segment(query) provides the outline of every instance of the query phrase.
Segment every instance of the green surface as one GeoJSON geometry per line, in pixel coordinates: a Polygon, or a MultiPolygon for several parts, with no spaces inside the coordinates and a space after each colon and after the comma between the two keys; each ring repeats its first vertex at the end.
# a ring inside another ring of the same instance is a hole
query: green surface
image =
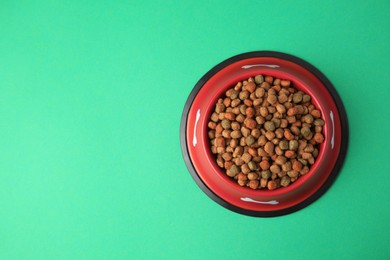
{"type": "Polygon", "coordinates": [[[288,259],[390,259],[389,149],[390,47],[390,1],[326,1],[322,3],[314,1],[190,1],[17,1],[4,0],[0,5],[0,259],[288,259]],[[199,78],[216,64],[233,55],[254,50],[276,50],[299,56],[316,66],[332,81],[345,104],[350,123],[350,143],[345,163],[338,179],[327,193],[312,205],[291,215],[269,219],[248,217],[228,211],[209,199],[193,181],[182,159],[179,141],[179,129],[181,112],[188,95],[199,78]]]}

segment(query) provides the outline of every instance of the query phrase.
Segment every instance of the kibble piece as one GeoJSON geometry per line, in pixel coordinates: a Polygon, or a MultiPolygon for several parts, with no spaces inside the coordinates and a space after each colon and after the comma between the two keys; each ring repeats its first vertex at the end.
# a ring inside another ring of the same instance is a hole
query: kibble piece
{"type": "Polygon", "coordinates": [[[264,147],[264,151],[270,155],[272,155],[274,152],[274,144],[271,142],[267,142],[264,147]]]}
{"type": "Polygon", "coordinates": [[[245,186],[247,184],[248,180],[247,176],[245,174],[241,173],[240,172],[237,176],[237,181],[240,186],[245,186]]]}
{"type": "Polygon", "coordinates": [[[259,177],[257,173],[251,172],[247,174],[249,175],[247,176],[249,180],[255,180],[259,178],[257,177],[259,177]]]}
{"type": "Polygon", "coordinates": [[[316,110],[312,110],[311,112],[311,115],[316,118],[320,118],[321,117],[321,113],[320,110],[314,109],[316,110]]]}
{"type": "Polygon", "coordinates": [[[289,147],[289,142],[287,140],[283,140],[279,142],[279,147],[283,150],[287,150],[289,147]]]}
{"type": "Polygon", "coordinates": [[[245,85],[245,89],[250,93],[253,93],[255,91],[256,85],[254,82],[249,82],[245,85]]]}
{"type": "Polygon", "coordinates": [[[274,180],[272,180],[267,183],[267,187],[269,190],[273,190],[277,188],[277,184],[276,183],[274,180]]]}
{"type": "Polygon", "coordinates": [[[268,131],[273,131],[275,130],[275,126],[274,122],[270,121],[266,121],[264,124],[264,128],[268,131]]]}
{"type": "Polygon", "coordinates": [[[284,133],[284,137],[288,140],[293,140],[295,137],[294,136],[289,129],[285,129],[284,133]]]}
{"type": "Polygon", "coordinates": [[[280,185],[284,187],[286,187],[290,184],[290,180],[291,181],[289,176],[286,176],[282,177],[282,178],[280,182],[280,185]]]}
{"type": "Polygon", "coordinates": [[[263,75],[256,75],[254,79],[256,84],[260,84],[264,82],[264,78],[263,75]]]}
{"type": "Polygon", "coordinates": [[[260,168],[263,170],[268,170],[270,166],[269,162],[265,160],[262,160],[259,164],[260,168]]]}
{"type": "Polygon", "coordinates": [[[250,161],[248,164],[248,166],[251,171],[253,171],[257,170],[257,165],[254,161],[250,161]]]}
{"type": "Polygon", "coordinates": [[[315,133],[313,139],[314,139],[316,143],[320,144],[324,142],[324,136],[320,133],[315,133]]]}
{"type": "Polygon", "coordinates": [[[291,161],[288,161],[282,165],[282,171],[285,171],[286,172],[291,170],[292,168],[292,166],[291,161]]]}
{"type": "Polygon", "coordinates": [[[216,113],[220,113],[224,111],[225,109],[225,105],[222,103],[217,103],[216,106],[215,111],[216,113]]]}
{"type": "Polygon", "coordinates": [[[274,164],[275,165],[271,165],[270,169],[271,173],[279,173],[280,171],[280,167],[278,165],[274,164]]]}
{"type": "Polygon", "coordinates": [[[293,150],[294,151],[298,149],[298,141],[296,140],[290,140],[289,143],[289,150],[293,150]]]}
{"type": "Polygon", "coordinates": [[[295,103],[299,103],[301,102],[303,97],[301,93],[297,92],[299,93],[295,93],[293,96],[293,102],[295,103]]]}
{"type": "Polygon", "coordinates": [[[250,118],[254,117],[255,115],[255,111],[253,107],[247,107],[245,110],[245,115],[250,118]]]}
{"type": "Polygon", "coordinates": [[[325,122],[323,121],[325,120],[319,119],[315,119],[313,123],[315,126],[323,126],[325,122]]]}
{"type": "Polygon", "coordinates": [[[221,123],[222,127],[225,129],[230,129],[231,125],[231,121],[227,119],[223,119],[221,123]]]}
{"type": "Polygon", "coordinates": [[[239,169],[237,165],[233,164],[227,171],[227,175],[231,177],[232,177],[236,176],[239,172],[239,169]]]}
{"type": "Polygon", "coordinates": [[[255,138],[251,135],[250,135],[246,137],[246,143],[249,147],[250,146],[255,143],[255,138]]]}
{"type": "Polygon", "coordinates": [[[257,180],[250,180],[248,184],[248,188],[249,187],[252,189],[257,189],[259,185],[259,181],[257,180]]]}
{"type": "Polygon", "coordinates": [[[278,165],[284,165],[282,164],[286,163],[287,159],[286,157],[279,155],[281,156],[277,156],[276,160],[275,158],[275,163],[278,165]]]}
{"type": "Polygon", "coordinates": [[[305,94],[304,93],[302,100],[303,103],[309,102],[311,99],[311,97],[309,95],[305,94]]]}
{"type": "Polygon", "coordinates": [[[241,135],[241,131],[237,130],[233,130],[235,131],[232,131],[230,135],[231,135],[231,138],[235,138],[236,139],[241,138],[242,134],[241,135]]]}
{"type": "Polygon", "coordinates": [[[305,137],[307,137],[311,132],[310,128],[308,127],[302,127],[301,130],[301,134],[305,137]]]}
{"type": "Polygon", "coordinates": [[[270,104],[275,104],[277,102],[277,98],[276,95],[268,95],[267,100],[270,104]]]}
{"type": "Polygon", "coordinates": [[[250,118],[246,118],[244,121],[245,126],[250,129],[255,129],[257,125],[256,121],[250,118]]]}

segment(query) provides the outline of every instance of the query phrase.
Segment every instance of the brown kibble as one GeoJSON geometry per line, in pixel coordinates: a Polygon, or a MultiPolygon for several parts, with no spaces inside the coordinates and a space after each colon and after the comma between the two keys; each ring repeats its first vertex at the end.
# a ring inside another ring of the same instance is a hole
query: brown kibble
{"type": "Polygon", "coordinates": [[[224,130],[223,129],[222,134],[223,137],[228,139],[229,137],[230,139],[231,131],[232,130],[224,130]]]}
{"type": "Polygon", "coordinates": [[[311,112],[311,115],[316,118],[320,118],[321,117],[321,113],[320,110],[314,109],[316,110],[312,110],[311,112]]]}
{"type": "Polygon", "coordinates": [[[270,155],[272,155],[274,152],[274,144],[271,142],[267,142],[264,147],[264,151],[270,155]]]}
{"type": "Polygon", "coordinates": [[[304,93],[302,100],[303,103],[309,102],[311,99],[311,97],[309,95],[305,94],[304,93]]]}
{"type": "Polygon", "coordinates": [[[323,121],[325,120],[319,119],[315,119],[313,123],[315,126],[323,126],[325,122],[323,121]]]}
{"type": "Polygon", "coordinates": [[[270,131],[267,131],[265,134],[266,138],[271,141],[272,140],[275,138],[275,133],[270,131]]]}
{"type": "Polygon", "coordinates": [[[238,184],[241,186],[245,186],[248,180],[247,176],[241,172],[241,173],[238,174],[237,177],[238,184]]]}
{"type": "Polygon", "coordinates": [[[288,151],[285,151],[285,157],[290,158],[296,157],[295,156],[295,152],[290,150],[286,150],[288,151]]]}
{"type": "Polygon", "coordinates": [[[268,156],[268,155],[267,151],[266,153],[264,149],[260,147],[261,148],[258,148],[257,152],[258,150],[258,155],[261,156],[266,157],[264,156],[268,156]]]}
{"type": "Polygon", "coordinates": [[[241,114],[238,114],[236,117],[236,121],[240,123],[243,123],[245,119],[245,116],[241,114]]]}
{"type": "Polygon", "coordinates": [[[252,189],[257,189],[259,185],[259,181],[257,180],[250,180],[248,184],[248,188],[249,187],[252,189]]]}
{"type": "Polygon", "coordinates": [[[302,127],[301,130],[301,134],[305,137],[309,136],[311,132],[310,128],[308,127],[302,127]]]}
{"type": "Polygon", "coordinates": [[[268,180],[263,178],[261,178],[260,181],[260,187],[263,188],[267,187],[268,180]]]}
{"type": "Polygon", "coordinates": [[[225,118],[232,121],[235,120],[236,116],[234,113],[230,112],[226,112],[225,114],[225,118]]]}
{"type": "MultiPolygon", "coordinates": [[[[292,168],[293,170],[298,172],[301,171],[303,166],[302,163],[297,160],[295,160],[292,164],[292,168]]],[[[292,177],[291,175],[290,177],[292,177]]]]}
{"type": "Polygon", "coordinates": [[[241,135],[241,131],[237,130],[233,130],[235,131],[232,131],[230,135],[231,135],[231,138],[235,138],[236,139],[241,138],[242,134],[241,135]]]}
{"type": "Polygon", "coordinates": [[[237,106],[241,103],[241,100],[237,98],[235,100],[234,98],[231,102],[231,105],[233,108],[237,106]]]}
{"type": "Polygon", "coordinates": [[[264,124],[265,122],[265,121],[264,117],[260,116],[257,116],[256,118],[256,122],[260,125],[264,124]]]}
{"type": "Polygon", "coordinates": [[[293,140],[294,138],[294,136],[289,129],[285,129],[284,132],[284,137],[288,140],[293,140]]]}
{"type": "Polygon", "coordinates": [[[284,152],[279,146],[275,146],[275,153],[278,155],[283,155],[284,153],[284,152]]]}
{"type": "Polygon", "coordinates": [[[255,96],[259,98],[263,97],[265,94],[265,89],[263,88],[257,88],[255,91],[255,96]]]}
{"type": "Polygon", "coordinates": [[[310,114],[308,114],[306,115],[301,118],[302,122],[309,124],[312,124],[314,120],[313,116],[310,114]]]}
{"type": "Polygon", "coordinates": [[[251,131],[251,130],[243,126],[242,128],[241,126],[241,132],[244,137],[246,137],[250,135],[251,131]]]}
{"type": "Polygon", "coordinates": [[[301,102],[303,97],[301,93],[297,92],[299,93],[295,93],[293,96],[293,102],[295,103],[299,103],[301,102]]]}
{"type": "Polygon", "coordinates": [[[253,172],[248,173],[248,176],[247,176],[249,180],[255,180],[259,178],[258,174],[253,172]]]}
{"type": "Polygon", "coordinates": [[[276,110],[281,114],[287,113],[286,112],[286,108],[281,104],[277,104],[276,106],[276,110]]]}
{"type": "Polygon", "coordinates": [[[245,99],[243,103],[247,106],[252,106],[253,104],[252,100],[250,99],[245,99]]]}
{"type": "Polygon", "coordinates": [[[255,137],[257,140],[261,135],[261,131],[258,129],[256,128],[251,131],[251,135],[255,137]]]}
{"type": "Polygon", "coordinates": [[[272,84],[273,82],[273,77],[271,76],[265,76],[265,78],[264,78],[267,83],[272,84]]]}
{"type": "Polygon", "coordinates": [[[224,99],[223,104],[226,106],[224,107],[229,107],[231,103],[231,99],[227,97],[227,98],[224,99]]]}
{"type": "Polygon", "coordinates": [[[267,101],[271,104],[272,104],[272,105],[276,103],[278,99],[277,99],[276,95],[270,95],[267,97],[267,101]]]}
{"type": "Polygon", "coordinates": [[[218,147],[224,147],[225,145],[225,138],[223,137],[219,137],[215,138],[215,145],[218,147]]]}
{"type": "Polygon", "coordinates": [[[286,172],[291,170],[292,168],[292,166],[291,161],[288,161],[282,165],[282,171],[285,171],[286,172]]]}
{"type": "Polygon", "coordinates": [[[252,135],[248,135],[246,138],[246,143],[249,147],[250,146],[255,143],[255,139],[252,135]]]}
{"type": "Polygon", "coordinates": [[[261,116],[264,117],[268,116],[268,112],[269,113],[267,108],[265,107],[261,107],[259,111],[261,116]]]}
{"type": "Polygon", "coordinates": [[[281,90],[281,86],[279,85],[274,85],[274,87],[273,85],[271,89],[276,90],[274,91],[279,92],[281,90]]]}
{"type": "Polygon", "coordinates": [[[252,157],[249,153],[245,152],[246,153],[243,153],[241,157],[244,161],[245,163],[249,163],[251,161],[252,157]]]}
{"type": "Polygon", "coordinates": [[[239,167],[233,164],[227,171],[227,175],[231,177],[232,177],[236,176],[239,172],[239,167]]]}
{"type": "Polygon", "coordinates": [[[322,131],[322,126],[315,126],[314,128],[316,133],[321,133],[322,131]]]}
{"type": "Polygon", "coordinates": [[[245,111],[245,113],[247,116],[247,117],[251,118],[255,115],[255,111],[253,107],[247,107],[245,111]]]}
{"type": "Polygon", "coordinates": [[[315,142],[319,144],[324,142],[324,136],[320,133],[315,133],[313,138],[315,141],[315,142]]]}
{"type": "Polygon", "coordinates": [[[273,190],[277,188],[277,184],[276,183],[274,180],[272,180],[267,183],[267,187],[269,190],[273,190]]]}
{"type": "Polygon", "coordinates": [[[220,113],[224,111],[225,109],[225,105],[222,103],[217,103],[216,106],[215,111],[216,113],[220,113]]]}
{"type": "Polygon", "coordinates": [[[256,128],[257,124],[256,121],[250,118],[248,118],[244,120],[244,124],[247,128],[252,129],[256,128]]]}
{"type": "Polygon", "coordinates": [[[281,156],[277,156],[275,160],[275,163],[278,165],[284,165],[282,164],[286,163],[287,159],[286,157],[279,155],[281,156]]]}
{"type": "Polygon", "coordinates": [[[289,87],[291,85],[291,81],[289,80],[281,80],[280,83],[281,86],[284,87],[289,87]]]}
{"type": "Polygon", "coordinates": [[[243,154],[244,150],[244,148],[240,146],[239,146],[237,147],[236,147],[233,153],[233,157],[239,157],[243,154]]]}
{"type": "Polygon", "coordinates": [[[285,94],[280,94],[278,97],[278,102],[282,104],[288,101],[288,96],[285,94]]]}
{"type": "Polygon", "coordinates": [[[215,122],[211,121],[209,122],[208,123],[208,127],[211,129],[215,129],[217,124],[215,122]]]}
{"type": "Polygon", "coordinates": [[[257,157],[258,155],[257,150],[252,147],[249,147],[247,151],[252,157],[257,157]]]}
{"type": "Polygon", "coordinates": [[[264,126],[265,130],[270,131],[274,131],[275,129],[275,123],[272,121],[266,121],[264,124],[264,126]]]}
{"type": "Polygon", "coordinates": [[[270,165],[268,161],[264,160],[262,160],[259,164],[260,168],[264,171],[264,170],[268,170],[270,167],[270,165]]]}
{"type": "Polygon", "coordinates": [[[292,125],[290,129],[291,131],[294,135],[299,135],[300,134],[300,130],[297,126],[293,125],[293,127],[292,125]]]}
{"type": "Polygon", "coordinates": [[[280,167],[277,165],[275,164],[270,166],[270,171],[273,173],[279,173],[280,171],[280,167]]]}
{"type": "Polygon", "coordinates": [[[246,90],[251,93],[253,93],[255,91],[256,85],[254,82],[248,82],[245,86],[245,90],[246,90]]]}
{"type": "Polygon", "coordinates": [[[304,175],[308,173],[309,171],[309,167],[308,166],[304,166],[300,173],[302,174],[300,175],[304,175]]]}
{"type": "Polygon", "coordinates": [[[307,152],[306,152],[302,154],[302,159],[308,160],[308,159],[312,158],[312,154],[307,152]]]}
{"type": "Polygon", "coordinates": [[[289,176],[283,176],[280,182],[280,185],[284,187],[290,186],[289,185],[291,181],[289,176]]]}

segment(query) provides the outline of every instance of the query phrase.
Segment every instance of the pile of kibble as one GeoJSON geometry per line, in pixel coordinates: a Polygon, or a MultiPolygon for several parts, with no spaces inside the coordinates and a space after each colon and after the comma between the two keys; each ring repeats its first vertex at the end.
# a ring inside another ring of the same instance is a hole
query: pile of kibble
{"type": "Polygon", "coordinates": [[[321,117],[321,112],[312,103],[309,95],[295,88],[291,81],[262,75],[257,75],[241,82],[226,91],[223,97],[219,98],[211,115],[208,124],[208,134],[211,144],[211,150],[215,157],[217,165],[230,177],[236,181],[240,186],[246,186],[252,189],[266,189],[271,190],[288,186],[302,176],[308,173],[311,165],[313,165],[319,152],[319,146],[324,140],[323,131],[324,121],[321,117]]]}

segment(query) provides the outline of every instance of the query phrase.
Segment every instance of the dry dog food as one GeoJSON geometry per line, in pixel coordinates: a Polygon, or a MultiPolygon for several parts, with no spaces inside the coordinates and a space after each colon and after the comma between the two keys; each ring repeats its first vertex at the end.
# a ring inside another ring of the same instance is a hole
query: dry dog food
{"type": "Polygon", "coordinates": [[[272,190],[290,185],[300,177],[308,173],[310,168],[314,163],[319,151],[318,145],[325,141],[322,132],[324,121],[321,117],[321,112],[312,104],[310,96],[302,91],[296,89],[290,81],[269,76],[257,75],[241,82],[226,91],[224,96],[218,100],[208,122],[208,134],[211,144],[211,151],[215,156],[217,165],[230,177],[236,181],[240,186],[244,186],[254,189],[265,189],[272,190]]]}

